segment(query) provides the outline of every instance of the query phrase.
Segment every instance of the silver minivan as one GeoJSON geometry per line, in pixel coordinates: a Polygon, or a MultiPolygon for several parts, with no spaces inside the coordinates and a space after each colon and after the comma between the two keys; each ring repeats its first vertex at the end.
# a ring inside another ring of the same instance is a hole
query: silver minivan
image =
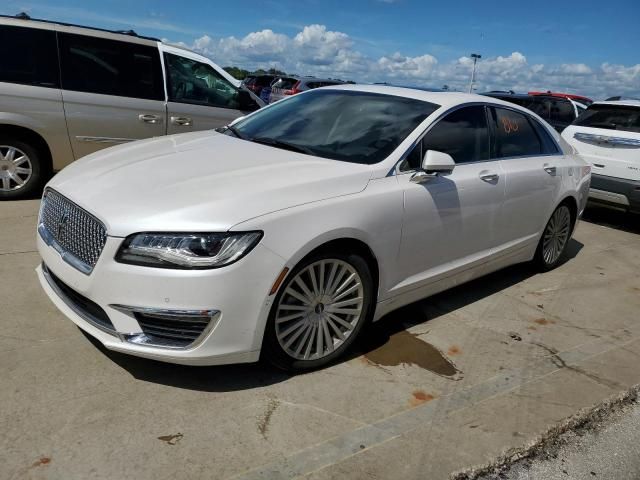
{"type": "Polygon", "coordinates": [[[76,159],[108,146],[151,137],[220,127],[264,105],[262,101],[211,60],[188,50],[166,44],[156,39],[139,36],[132,31],[116,32],[32,19],[23,13],[16,17],[0,16],[0,160],[0,199],[22,198],[35,192],[51,173],[59,170],[76,159]]]}

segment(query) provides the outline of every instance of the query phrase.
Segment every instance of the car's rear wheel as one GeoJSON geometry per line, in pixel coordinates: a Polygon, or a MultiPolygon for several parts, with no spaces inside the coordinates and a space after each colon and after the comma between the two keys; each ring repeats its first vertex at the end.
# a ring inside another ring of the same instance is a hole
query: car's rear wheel
{"type": "Polygon", "coordinates": [[[272,307],[266,329],[263,350],[264,357],[278,367],[291,371],[311,370],[330,364],[345,353],[356,339],[371,314],[374,298],[374,291],[371,273],[366,261],[358,255],[326,252],[308,257],[295,267],[282,284],[272,307]]]}
{"type": "Polygon", "coordinates": [[[553,213],[546,226],[536,252],[535,262],[541,270],[546,271],[553,269],[561,262],[570,239],[573,226],[573,221],[571,211],[566,204],[560,204],[553,213]]]}
{"type": "Polygon", "coordinates": [[[27,197],[33,193],[40,185],[42,177],[42,170],[41,157],[37,149],[22,140],[0,136],[0,199],[15,199],[27,197]]]}

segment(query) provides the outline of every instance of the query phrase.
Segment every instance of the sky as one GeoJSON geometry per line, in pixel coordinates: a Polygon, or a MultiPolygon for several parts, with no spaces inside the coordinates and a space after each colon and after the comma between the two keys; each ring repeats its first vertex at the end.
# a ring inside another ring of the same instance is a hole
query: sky
{"type": "Polygon", "coordinates": [[[440,2],[404,0],[254,0],[250,1],[184,0],[180,2],[163,0],[69,0],[64,2],[17,0],[0,0],[0,14],[15,14],[23,10],[33,17],[113,29],[128,29],[188,47],[206,55],[222,66],[233,65],[249,69],[274,67],[293,73],[346,79],[362,82],[382,82],[440,88],[445,84],[454,89],[468,90],[472,64],[470,53],[482,55],[477,67],[477,91],[497,89],[524,92],[532,90],[550,90],[582,94],[598,99],[614,95],[640,96],[640,0],[568,0],[521,2],[516,0],[485,2],[462,0],[440,2]]]}

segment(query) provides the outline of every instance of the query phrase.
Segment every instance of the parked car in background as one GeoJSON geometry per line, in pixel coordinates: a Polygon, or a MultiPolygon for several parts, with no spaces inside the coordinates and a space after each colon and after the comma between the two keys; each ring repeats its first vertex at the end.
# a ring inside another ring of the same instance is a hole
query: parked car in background
{"type": "Polygon", "coordinates": [[[262,90],[266,87],[268,87],[278,78],[274,75],[264,74],[266,75],[253,75],[244,80],[244,86],[250,90],[256,95],[260,97],[262,90]]]}
{"type": "Polygon", "coordinates": [[[217,132],[200,132],[124,145],[88,156],[51,179],[45,191],[38,224],[37,247],[43,261],[37,272],[45,292],[67,317],[111,350],[176,363],[204,365],[257,361],[261,356],[282,368],[300,371],[322,367],[342,357],[369,323],[402,306],[518,262],[533,261],[543,271],[559,265],[587,199],[590,168],[548,124],[527,110],[492,98],[456,93],[436,93],[394,87],[354,85],[322,88],[298,94],[275,107],[262,109],[217,132]]]}
{"type": "Polygon", "coordinates": [[[324,79],[312,77],[281,77],[271,85],[271,95],[268,103],[273,103],[284,98],[309,90],[321,87],[339,85],[347,83],[341,80],[331,79],[324,79]]]}
{"type": "Polygon", "coordinates": [[[548,91],[546,92],[532,91],[527,93],[530,95],[537,95],[550,96],[562,98],[566,98],[577,102],[586,106],[587,106],[594,102],[591,98],[579,95],[548,91]]]}
{"type": "Polygon", "coordinates": [[[571,144],[592,167],[592,179],[590,197],[592,201],[632,212],[640,213],[640,100],[599,101],[589,106],[586,112],[562,133],[565,140],[571,144]]]}
{"type": "Polygon", "coordinates": [[[497,92],[495,91],[482,94],[496,98],[515,104],[522,106],[536,113],[550,124],[560,133],[578,117],[587,107],[587,106],[575,100],[561,96],[545,94],[519,94],[511,92],[497,92]]]}
{"type": "Polygon", "coordinates": [[[156,39],[140,36],[131,31],[117,32],[33,19],[21,14],[20,18],[0,16],[0,152],[0,199],[20,198],[35,192],[51,172],[59,170],[74,160],[106,147],[144,138],[220,127],[264,104],[220,67],[207,58],[185,49],[167,45],[156,39]]]}

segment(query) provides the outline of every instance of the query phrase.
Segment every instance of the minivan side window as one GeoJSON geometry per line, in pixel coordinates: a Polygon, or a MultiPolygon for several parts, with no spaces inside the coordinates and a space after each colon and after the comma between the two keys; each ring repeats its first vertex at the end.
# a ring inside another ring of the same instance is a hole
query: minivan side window
{"type": "Polygon", "coordinates": [[[493,133],[492,157],[497,158],[519,157],[526,156],[535,156],[543,154],[543,150],[541,141],[526,116],[518,112],[501,108],[492,107],[491,110],[491,118],[493,133]]]}
{"type": "Polygon", "coordinates": [[[434,150],[449,154],[457,164],[480,161],[489,159],[489,134],[484,106],[470,106],[458,109],[442,118],[425,136],[423,140],[422,151],[434,150]]]}
{"type": "Polygon", "coordinates": [[[62,88],[66,90],[153,100],[164,100],[164,91],[159,53],[157,48],[139,44],[73,34],[59,33],[61,60],[62,88]]]}
{"type": "Polygon", "coordinates": [[[169,100],[175,102],[236,109],[240,108],[237,88],[228,81],[211,66],[182,56],[165,53],[165,61],[168,83],[167,88],[169,100]]]}
{"type": "Polygon", "coordinates": [[[56,46],[56,35],[54,31],[41,29],[1,25],[0,30],[0,82],[4,82],[55,88],[59,87],[58,53],[56,46]]]}
{"type": "Polygon", "coordinates": [[[573,124],[579,126],[640,133],[640,108],[632,106],[603,104],[605,105],[593,104],[575,120],[573,124]]]}

